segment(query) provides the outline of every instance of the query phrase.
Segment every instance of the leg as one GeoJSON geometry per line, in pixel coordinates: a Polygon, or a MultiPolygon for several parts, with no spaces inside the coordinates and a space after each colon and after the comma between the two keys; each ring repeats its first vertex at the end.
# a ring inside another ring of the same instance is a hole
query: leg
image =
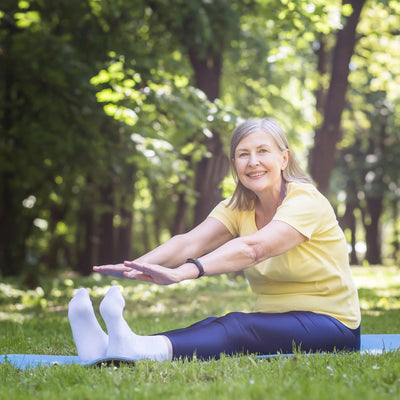
{"type": "Polygon", "coordinates": [[[108,344],[108,338],[106,334],[102,329],[97,320],[88,293],[86,289],[80,288],[69,303],[68,310],[68,316],[70,323],[79,358],[83,361],[87,361],[97,359],[105,356],[108,344]]]}
{"type": "Polygon", "coordinates": [[[351,330],[333,318],[325,315],[308,312],[291,312],[282,314],[242,313],[232,313],[212,321],[202,326],[164,333],[172,342],[173,358],[186,357],[191,357],[196,353],[198,358],[206,359],[214,357],[218,358],[221,353],[227,354],[248,353],[267,354],[292,353],[295,346],[306,352],[342,350],[354,351],[359,349],[359,330],[351,330]]]}
{"type": "Polygon", "coordinates": [[[175,334],[183,332],[188,332],[189,330],[196,329],[200,327],[205,326],[209,324],[217,319],[217,317],[209,317],[205,319],[197,322],[187,327],[181,328],[177,328],[179,329],[169,331],[164,333],[166,335],[175,334]]]}
{"type": "Polygon", "coordinates": [[[141,336],[134,333],[129,327],[123,316],[123,311],[125,306],[125,302],[121,294],[118,286],[112,286],[109,290],[100,305],[100,312],[106,324],[109,336],[109,343],[107,351],[107,357],[124,357],[134,359],[142,359],[144,358],[161,361],[170,358],[172,347],[168,338],[162,335],[148,336],[141,336]]]}

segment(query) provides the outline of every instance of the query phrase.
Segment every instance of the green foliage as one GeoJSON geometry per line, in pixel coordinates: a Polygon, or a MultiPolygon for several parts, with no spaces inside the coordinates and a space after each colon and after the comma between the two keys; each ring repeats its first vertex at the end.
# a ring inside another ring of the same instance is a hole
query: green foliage
{"type": "Polygon", "coordinates": [[[84,2],[74,4],[59,2],[48,8],[41,2],[19,2],[19,11],[7,3],[2,5],[5,11],[1,24],[1,40],[4,45],[4,60],[1,64],[1,76],[0,91],[5,102],[0,112],[2,125],[0,173],[2,177],[1,215],[9,232],[2,232],[3,252],[2,269],[5,274],[20,272],[27,261],[37,264],[39,260],[32,253],[28,261],[24,244],[29,236],[35,243],[36,230],[31,221],[39,219],[46,220],[51,230],[53,219],[55,224],[66,217],[66,213],[73,211],[66,205],[73,202],[75,181],[83,172],[89,175],[94,165],[90,150],[92,143],[97,141],[99,126],[104,118],[94,96],[94,90],[88,80],[106,56],[99,46],[89,45],[90,39],[85,33],[92,27],[101,41],[101,32],[94,28],[94,22],[84,2]],[[73,20],[80,14],[81,25],[73,28],[73,20]],[[23,207],[25,199],[34,199],[31,207],[23,207]]]}
{"type": "MultiPolygon", "coordinates": [[[[138,255],[175,233],[191,227],[198,194],[195,189],[195,173],[198,163],[212,155],[206,144],[212,135],[218,135],[226,150],[233,127],[242,118],[272,116],[282,123],[304,168],[315,129],[320,122],[314,94],[328,89],[330,59],[336,33],[352,9],[338,1],[248,0],[244,1],[100,0],[26,0],[18,1],[4,0],[0,6],[0,96],[3,100],[0,105],[0,268],[2,276],[23,274],[34,286],[39,272],[69,266],[88,274],[91,264],[116,261],[138,255]],[[220,97],[211,103],[197,87],[192,62],[194,58],[209,65],[221,57],[220,97]],[[317,66],[317,53],[322,47],[327,50],[327,71],[320,77],[317,66]]],[[[331,183],[333,194],[353,185],[361,196],[382,191],[385,209],[380,221],[385,223],[386,241],[395,243],[386,253],[392,256],[400,246],[396,228],[398,188],[399,75],[399,7],[396,1],[372,1],[367,4],[359,26],[359,40],[352,60],[347,108],[343,121],[342,155],[331,183]],[[377,128],[386,123],[384,149],[379,148],[377,128]],[[364,179],[373,173],[376,178],[369,187],[364,179]],[[353,161],[349,166],[343,162],[350,153],[353,161]],[[379,160],[371,165],[372,154],[379,160]]],[[[233,191],[229,176],[221,185],[226,196],[233,191]]]]}

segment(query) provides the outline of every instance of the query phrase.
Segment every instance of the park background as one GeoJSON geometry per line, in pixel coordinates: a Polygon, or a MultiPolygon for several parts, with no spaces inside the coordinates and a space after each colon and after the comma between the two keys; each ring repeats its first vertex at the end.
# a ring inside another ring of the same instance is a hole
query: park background
{"type": "Polygon", "coordinates": [[[188,230],[203,219],[221,198],[232,194],[233,182],[229,172],[228,143],[235,125],[243,119],[273,117],[283,126],[301,163],[334,206],[349,243],[349,256],[353,265],[397,265],[399,260],[400,129],[400,2],[391,0],[328,0],[42,0],[2,0],[0,12],[0,277],[19,276],[33,289],[38,283],[38,276],[71,270],[87,276],[93,265],[118,262],[138,256],[173,235],[188,230]]]}
{"type": "MultiPolygon", "coordinates": [[[[233,127],[243,119],[273,117],[283,126],[300,161],[335,208],[349,244],[349,255],[359,294],[363,334],[400,333],[399,204],[400,1],[390,0],[117,0],[1,0],[0,13],[0,354],[23,353],[76,355],[67,315],[67,304],[79,286],[88,289],[96,311],[109,286],[119,284],[127,301],[124,316],[137,334],[150,334],[188,325],[210,315],[222,315],[233,310],[251,311],[254,300],[243,276],[218,276],[189,281],[167,287],[91,274],[92,265],[132,259],[176,233],[183,232],[203,219],[220,198],[232,194],[233,183],[229,173],[228,146],[233,127]]],[[[398,398],[400,391],[400,351],[377,354],[325,354],[314,357],[281,357],[265,362],[252,356],[224,357],[218,361],[164,362],[140,361],[133,367],[91,369],[78,365],[43,367],[22,372],[6,362],[0,365],[0,399],[178,399],[354,399],[377,400],[398,398]]]]}

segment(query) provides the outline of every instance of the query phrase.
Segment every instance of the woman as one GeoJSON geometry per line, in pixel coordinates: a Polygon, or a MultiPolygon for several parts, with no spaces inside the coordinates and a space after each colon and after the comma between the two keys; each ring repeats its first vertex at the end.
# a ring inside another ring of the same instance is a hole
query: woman
{"type": "Polygon", "coordinates": [[[248,120],[237,127],[232,135],[230,159],[237,186],[232,197],[220,203],[202,223],[186,234],[178,235],[138,259],[122,264],[93,267],[93,271],[115,276],[167,285],[189,279],[244,270],[251,287],[257,297],[254,313],[235,312],[219,318],[211,317],[189,327],[152,336],[140,336],[132,332],[123,318],[124,301],[117,286],[111,288],[100,305],[100,311],[108,329],[108,337],[98,324],[87,292],[81,288],[69,304],[69,317],[79,356],[84,360],[108,357],[146,358],[160,360],[196,356],[203,359],[218,358],[220,354],[252,353],[263,354],[291,353],[294,346],[306,352],[342,350],[357,351],[360,345],[360,314],[357,291],[351,276],[345,238],[328,201],[314,186],[297,164],[282,130],[273,119],[248,120]]]}

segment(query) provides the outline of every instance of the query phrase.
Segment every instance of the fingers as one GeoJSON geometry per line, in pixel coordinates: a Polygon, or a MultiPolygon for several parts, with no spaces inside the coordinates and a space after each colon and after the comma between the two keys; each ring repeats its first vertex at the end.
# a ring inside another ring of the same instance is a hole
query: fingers
{"type": "Polygon", "coordinates": [[[133,262],[124,263],[129,265],[131,269],[129,272],[125,272],[123,276],[128,277],[131,279],[135,279],[143,281],[155,283],[161,285],[169,285],[177,282],[177,280],[175,279],[173,270],[161,266],[156,264],[137,264],[133,262]]]}
{"type": "Polygon", "coordinates": [[[95,266],[93,267],[93,271],[119,278],[126,278],[134,280],[138,280],[148,282],[164,285],[167,285],[178,282],[171,269],[154,264],[138,264],[133,261],[126,261],[122,264],[95,266]]]}
{"type": "Polygon", "coordinates": [[[131,271],[127,272],[124,272],[124,277],[130,279],[143,281],[148,282],[154,282],[154,280],[152,276],[136,271],[131,271]]]}
{"type": "Polygon", "coordinates": [[[165,268],[155,264],[138,264],[132,261],[126,261],[125,260],[124,265],[126,265],[129,270],[127,271],[129,276],[130,275],[134,276],[140,274],[150,275],[159,274],[165,268]]]}
{"type": "Polygon", "coordinates": [[[109,265],[94,266],[93,269],[93,270],[101,272],[102,271],[106,271],[110,270],[115,271],[123,271],[130,270],[130,268],[129,267],[124,265],[125,264],[111,264],[109,265]]]}
{"type": "Polygon", "coordinates": [[[142,265],[143,264],[139,264],[134,261],[124,261],[124,265],[128,268],[130,268],[142,265]]]}
{"type": "Polygon", "coordinates": [[[109,275],[114,277],[123,278],[124,276],[124,272],[132,271],[131,270],[131,268],[126,266],[123,264],[115,264],[113,265],[108,265],[94,266],[93,269],[94,272],[98,272],[105,275],[109,275]]]}

